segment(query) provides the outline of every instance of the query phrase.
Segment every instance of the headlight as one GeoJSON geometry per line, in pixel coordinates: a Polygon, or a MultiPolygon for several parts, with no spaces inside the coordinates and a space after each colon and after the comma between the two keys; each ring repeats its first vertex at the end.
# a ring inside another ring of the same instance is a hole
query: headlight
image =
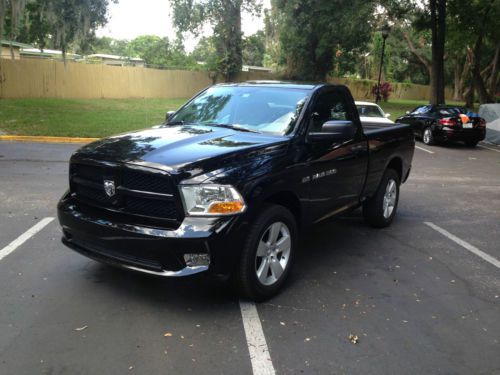
{"type": "Polygon", "coordinates": [[[229,185],[181,185],[180,190],[185,210],[187,215],[198,216],[211,216],[230,215],[244,212],[246,207],[243,198],[235,188],[229,185]]]}

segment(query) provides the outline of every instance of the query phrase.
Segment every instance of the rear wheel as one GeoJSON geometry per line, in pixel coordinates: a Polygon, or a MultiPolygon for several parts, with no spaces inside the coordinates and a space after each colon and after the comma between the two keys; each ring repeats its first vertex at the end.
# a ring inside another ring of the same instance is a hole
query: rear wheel
{"type": "Polygon", "coordinates": [[[430,126],[429,126],[424,129],[424,130],[422,139],[424,144],[428,145],[432,145],[435,144],[435,140],[433,135],[432,130],[430,126]]]}
{"type": "Polygon", "coordinates": [[[289,210],[279,205],[268,205],[255,221],[251,227],[245,242],[236,276],[236,281],[240,294],[244,297],[256,301],[261,301],[276,295],[284,283],[289,273],[297,245],[298,233],[295,218],[289,210]]]}
{"type": "Polygon", "coordinates": [[[464,142],[467,147],[471,147],[472,148],[476,147],[476,146],[478,143],[478,141],[466,141],[464,142]]]}
{"type": "Polygon", "coordinates": [[[393,169],[387,169],[382,178],[381,182],[375,195],[363,203],[363,215],[366,222],[373,227],[381,228],[390,225],[396,213],[399,197],[399,193],[400,179],[398,173],[393,169]]]}

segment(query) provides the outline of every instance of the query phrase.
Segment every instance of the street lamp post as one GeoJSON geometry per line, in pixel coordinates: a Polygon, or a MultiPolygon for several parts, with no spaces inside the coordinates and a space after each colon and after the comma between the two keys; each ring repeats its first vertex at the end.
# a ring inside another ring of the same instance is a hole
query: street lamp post
{"type": "Polygon", "coordinates": [[[377,88],[376,93],[376,103],[377,103],[381,100],[380,89],[380,84],[384,58],[386,40],[389,34],[391,29],[389,25],[385,24],[380,30],[383,38],[383,42],[381,56],[379,71],[377,88]]]}

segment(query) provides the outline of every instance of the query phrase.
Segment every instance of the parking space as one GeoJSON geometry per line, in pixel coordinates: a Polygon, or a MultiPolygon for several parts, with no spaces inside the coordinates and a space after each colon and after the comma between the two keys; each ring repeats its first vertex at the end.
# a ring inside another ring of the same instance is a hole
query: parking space
{"type": "MultiPolygon", "coordinates": [[[[336,220],[324,223],[302,238],[300,252],[287,287],[278,297],[256,306],[265,342],[259,341],[258,330],[245,331],[239,301],[230,291],[210,283],[202,276],[186,279],[162,279],[123,271],[97,264],[61,246],[57,220],[52,221],[0,261],[0,374],[95,374],[152,373],[257,374],[269,370],[281,374],[367,373],[378,374],[448,373],[469,374],[495,373],[500,367],[500,269],[426,224],[430,222],[496,259],[500,259],[500,149],[492,145],[470,149],[460,146],[428,146],[418,143],[424,150],[416,149],[410,180],[402,187],[398,217],[389,229],[375,230],[364,225],[359,210],[336,220]],[[358,336],[357,344],[349,341],[349,335],[358,336]]],[[[0,251],[44,218],[55,216],[55,204],[67,185],[67,159],[77,146],[0,142],[0,251]]]]}

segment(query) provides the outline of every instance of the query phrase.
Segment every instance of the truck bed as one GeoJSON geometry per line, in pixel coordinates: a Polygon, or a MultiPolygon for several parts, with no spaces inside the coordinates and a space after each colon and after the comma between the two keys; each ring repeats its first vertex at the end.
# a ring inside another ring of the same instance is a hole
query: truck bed
{"type": "MultiPolygon", "coordinates": [[[[403,162],[402,169],[404,171],[408,170],[410,166],[405,164],[412,160],[414,148],[414,138],[412,129],[409,125],[399,124],[372,124],[362,123],[363,130],[368,142],[370,153],[370,160],[367,177],[365,191],[367,195],[373,194],[377,187],[383,173],[387,167],[387,163],[392,157],[397,156],[403,162]]],[[[404,182],[408,175],[401,175],[401,181],[404,182]]]]}

